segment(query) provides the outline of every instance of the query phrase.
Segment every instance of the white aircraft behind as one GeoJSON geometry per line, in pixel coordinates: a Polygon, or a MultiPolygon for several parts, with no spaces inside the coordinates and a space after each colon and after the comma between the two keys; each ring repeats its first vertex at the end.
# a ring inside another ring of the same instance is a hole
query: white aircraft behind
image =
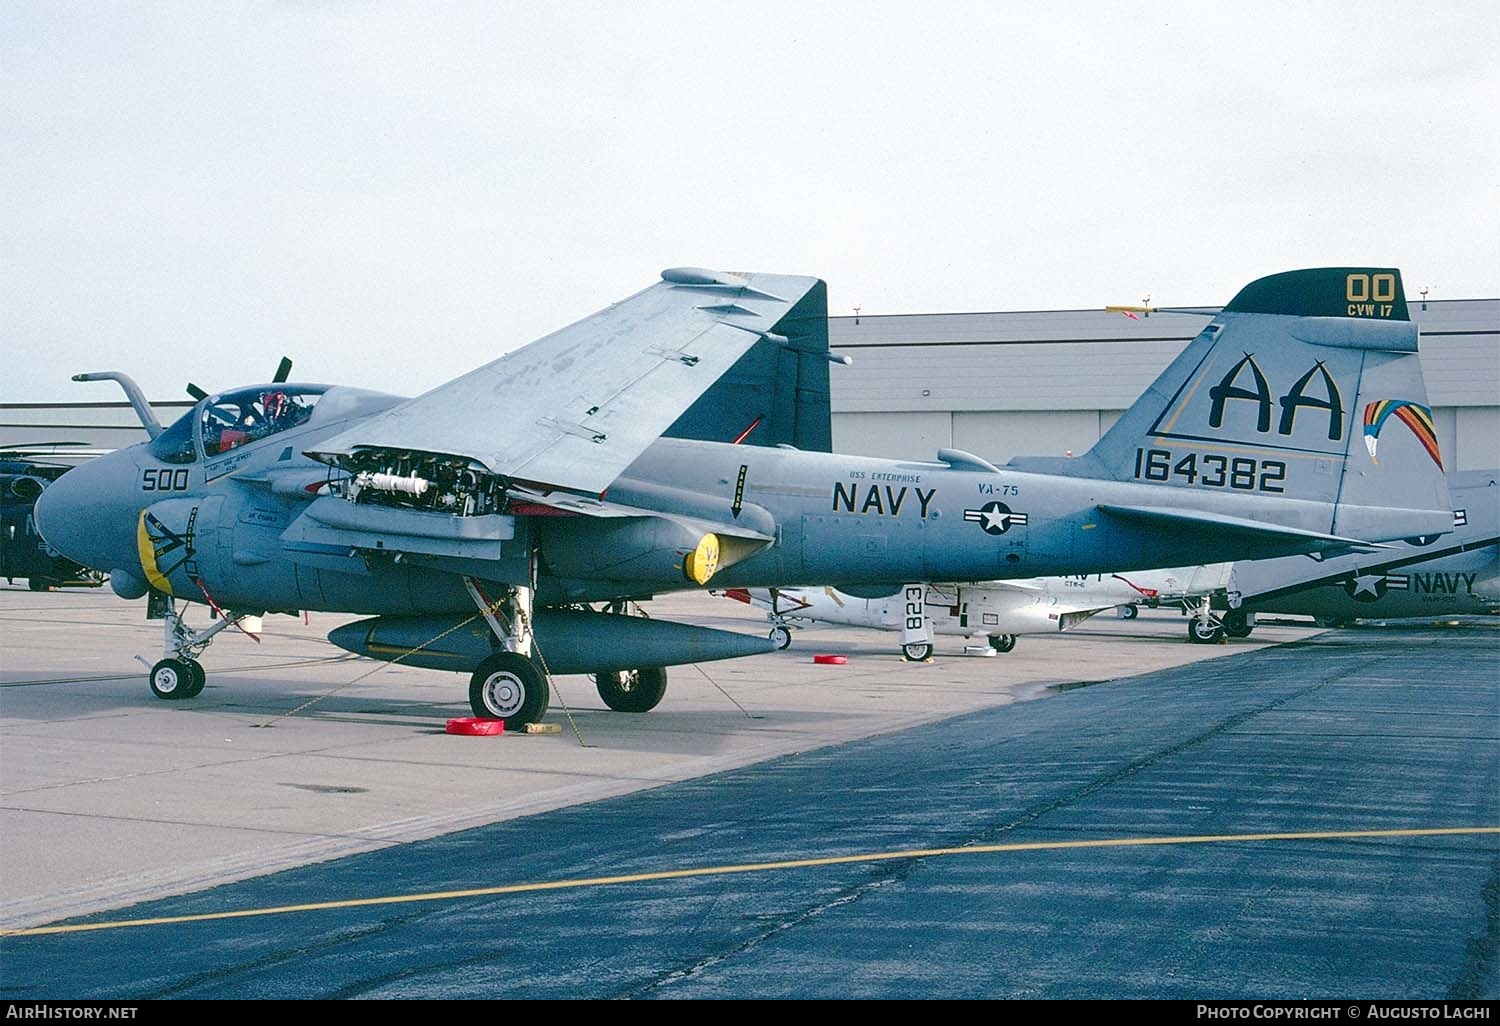
{"type": "Polygon", "coordinates": [[[764,609],[772,626],[768,636],[780,649],[788,648],[798,622],[832,624],[901,632],[901,651],[906,660],[921,661],[933,655],[933,635],[956,635],[968,638],[985,637],[993,653],[1013,650],[1018,635],[1065,631],[1099,612],[1120,608],[1134,611],[1135,606],[1180,603],[1222,591],[1228,586],[1232,563],[1218,564],[1114,574],[1077,575],[969,583],[913,583],[900,586],[887,595],[874,594],[882,589],[860,589],[865,595],[855,595],[831,586],[815,587],[726,589],[718,594],[764,609]]]}

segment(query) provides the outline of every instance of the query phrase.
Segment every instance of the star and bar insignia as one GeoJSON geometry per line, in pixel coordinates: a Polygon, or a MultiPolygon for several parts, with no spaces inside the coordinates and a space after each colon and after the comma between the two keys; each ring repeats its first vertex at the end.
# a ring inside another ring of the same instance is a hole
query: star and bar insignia
{"type": "Polygon", "coordinates": [[[994,535],[1004,534],[1011,526],[1027,524],[1028,514],[1012,511],[1006,504],[996,501],[988,503],[977,509],[966,509],[963,515],[965,522],[978,522],[986,533],[994,535]]]}

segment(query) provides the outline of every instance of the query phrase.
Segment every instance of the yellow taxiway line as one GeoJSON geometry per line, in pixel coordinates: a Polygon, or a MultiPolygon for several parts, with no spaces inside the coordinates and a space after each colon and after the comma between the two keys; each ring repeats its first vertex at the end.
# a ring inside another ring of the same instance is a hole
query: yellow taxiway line
{"type": "Polygon", "coordinates": [[[776,871],[895,860],[1016,852],[1279,841],[1315,841],[1500,834],[1500,826],[1475,826],[1467,827],[1181,836],[1017,843],[906,850],[661,871],[625,875],[527,883],[458,890],[342,900],[176,916],[41,927],[0,931],[0,937],[34,936],[141,927],[459,899],[734,874],[776,871]]]}

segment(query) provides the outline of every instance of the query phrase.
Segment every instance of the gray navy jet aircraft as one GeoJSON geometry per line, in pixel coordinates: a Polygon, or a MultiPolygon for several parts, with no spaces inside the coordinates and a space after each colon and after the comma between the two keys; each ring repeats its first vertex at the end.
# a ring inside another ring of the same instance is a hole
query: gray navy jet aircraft
{"type": "MultiPolygon", "coordinates": [[[[1080,459],[994,464],[948,449],[929,462],[867,458],[742,442],[700,405],[736,361],[765,346],[816,355],[827,383],[826,287],[818,278],[672,268],[641,292],[416,398],[284,380],[207,395],[177,422],[163,429],[128,376],[104,372],[123,386],[152,438],[74,469],[42,493],[34,514],[46,540],[74,560],[109,573],[112,589],[164,620],[164,653],[148,677],[159,698],[192,698],[205,684],[198,656],[218,631],[266,614],[319,610],[369,615],[331,632],[335,645],[375,658],[468,674],[472,712],[520,727],[545,715],[551,674],[590,673],[610,708],[643,713],[663,698],[667,666],[771,651],[769,639],[630,615],[632,601],[673,590],[831,584],[847,591],[896,581],[969,581],[1121,571],[1299,554],[1370,550],[1387,541],[1451,532],[1454,518],[1398,270],[1351,267],[1293,270],[1244,287],[1092,449],[1080,459]],[[201,632],[187,627],[179,602],[209,604],[219,617],[201,632]],[[673,432],[698,412],[699,429],[673,432]]],[[[818,378],[799,373],[778,383],[777,393],[817,391],[818,378]]]]}
{"type": "Polygon", "coordinates": [[[1324,626],[1344,626],[1360,620],[1489,615],[1500,613],[1500,470],[1471,470],[1451,473],[1449,479],[1454,507],[1454,530],[1447,535],[1415,537],[1375,553],[1316,558],[1316,554],[1234,564],[1225,594],[1214,599],[1219,608],[1209,621],[1194,620],[1189,634],[1196,640],[1217,640],[1217,631],[1235,638],[1250,635],[1258,613],[1312,616],[1324,626]]]}

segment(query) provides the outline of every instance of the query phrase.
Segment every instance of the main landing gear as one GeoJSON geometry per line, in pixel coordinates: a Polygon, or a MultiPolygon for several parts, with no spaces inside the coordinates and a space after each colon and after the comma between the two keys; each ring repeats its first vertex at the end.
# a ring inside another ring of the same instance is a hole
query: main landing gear
{"type": "Polygon", "coordinates": [[[1223,614],[1222,621],[1226,633],[1232,638],[1244,638],[1250,635],[1254,627],[1254,614],[1237,609],[1232,609],[1223,614]]]}
{"type": "Polygon", "coordinates": [[[202,693],[206,684],[206,672],[197,658],[219,632],[230,626],[242,627],[244,621],[258,619],[258,615],[226,613],[205,630],[196,632],[189,628],[177,607],[177,598],[154,590],[148,600],[148,619],[161,618],[164,623],[163,658],[151,667],[148,680],[152,692],[158,699],[169,700],[191,699],[202,693]]]}
{"type": "Polygon", "coordinates": [[[1205,597],[1183,608],[1189,614],[1188,635],[1192,643],[1224,643],[1229,638],[1244,638],[1250,635],[1254,626],[1254,615],[1234,607],[1221,613],[1212,610],[1210,599],[1205,597]]]}
{"type": "MultiPolygon", "coordinates": [[[[642,668],[601,672],[591,675],[599,695],[609,709],[619,712],[644,713],[655,708],[663,698],[667,687],[667,670],[663,667],[646,667],[642,668]]],[[[619,601],[607,605],[605,610],[615,615],[629,615],[627,602],[619,601]]]]}
{"type": "Polygon", "coordinates": [[[1212,608],[1210,597],[1206,595],[1196,598],[1187,598],[1183,604],[1183,610],[1189,617],[1187,634],[1190,642],[1201,644],[1219,643],[1227,639],[1222,621],[1212,608]]]}
{"type": "Polygon", "coordinates": [[[1202,644],[1226,643],[1229,637],[1243,637],[1249,634],[1248,618],[1237,610],[1230,610],[1222,614],[1213,610],[1211,596],[1205,595],[1199,598],[1190,598],[1183,602],[1183,610],[1189,616],[1188,635],[1190,642],[1202,644]]]}
{"type": "MultiPolygon", "coordinates": [[[[531,629],[532,589],[520,586],[506,587],[499,600],[490,600],[477,581],[467,577],[464,582],[502,649],[483,659],[471,675],[469,694],[471,709],[476,717],[505,720],[507,729],[519,729],[543,719],[550,703],[550,685],[545,668],[545,653],[536,652],[531,629]]],[[[666,693],[667,673],[661,666],[599,673],[592,676],[601,699],[614,711],[642,713],[654,709],[666,693]]],[[[625,602],[610,603],[608,612],[627,616],[625,602]]]]}
{"type": "Polygon", "coordinates": [[[640,669],[599,673],[592,676],[600,697],[610,709],[621,712],[642,713],[652,710],[661,700],[666,690],[667,676],[666,669],[658,666],[640,669]]]}
{"type": "Polygon", "coordinates": [[[547,676],[532,657],[533,643],[531,624],[533,589],[522,586],[506,586],[499,600],[490,600],[476,580],[465,577],[464,584],[490,627],[501,650],[483,659],[471,675],[469,694],[471,709],[476,717],[505,720],[507,728],[520,728],[543,719],[549,705],[550,689],[547,676]]]}
{"type": "Polygon", "coordinates": [[[988,637],[989,646],[997,653],[1007,653],[1011,651],[1015,648],[1017,641],[1016,635],[1007,634],[1003,635],[993,635],[988,637]]]}
{"type": "Polygon", "coordinates": [[[518,652],[502,651],[485,658],[472,674],[469,693],[472,712],[478,717],[505,720],[507,727],[519,727],[541,720],[548,708],[550,691],[547,679],[531,658],[518,652]]]}

